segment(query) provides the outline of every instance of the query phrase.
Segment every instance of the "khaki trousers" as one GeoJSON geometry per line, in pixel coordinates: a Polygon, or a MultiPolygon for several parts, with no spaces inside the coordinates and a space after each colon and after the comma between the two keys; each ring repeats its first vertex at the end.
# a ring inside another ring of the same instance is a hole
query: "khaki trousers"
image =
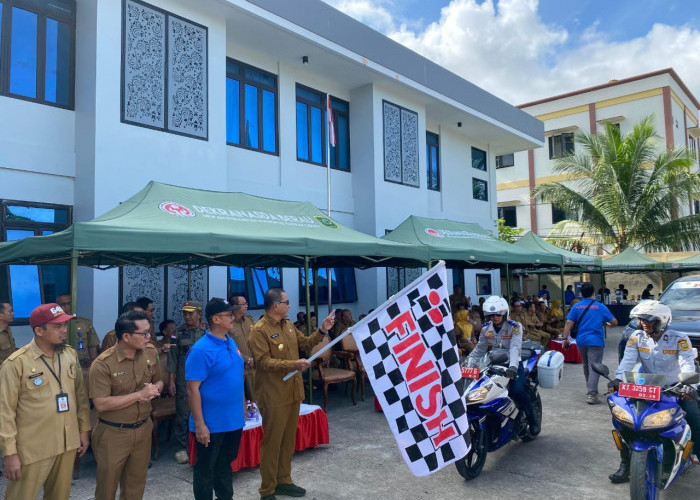
{"type": "Polygon", "coordinates": [[[44,491],[44,499],[51,500],[68,500],[70,494],[73,464],[78,450],[74,449],[52,457],[33,463],[21,466],[21,479],[17,481],[8,481],[5,494],[5,498],[9,500],[36,500],[43,485],[44,491]]]}
{"type": "Polygon", "coordinates": [[[153,423],[150,419],[137,429],[118,428],[98,422],[92,434],[92,446],[97,464],[96,479],[95,500],[114,500],[119,485],[121,500],[138,500],[142,498],[144,493],[151,449],[151,435],[153,423]]]}
{"type": "Polygon", "coordinates": [[[280,484],[291,484],[291,463],[300,408],[300,403],[296,402],[292,404],[273,408],[260,407],[262,419],[263,437],[260,448],[260,463],[261,485],[259,492],[261,497],[273,494],[276,486],[280,484]]]}

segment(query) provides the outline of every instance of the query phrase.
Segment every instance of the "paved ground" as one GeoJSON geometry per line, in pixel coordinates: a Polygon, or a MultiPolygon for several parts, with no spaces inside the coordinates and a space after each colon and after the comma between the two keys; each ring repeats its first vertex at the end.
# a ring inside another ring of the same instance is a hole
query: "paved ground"
{"type": "MultiPolygon", "coordinates": [[[[585,403],[585,389],[581,365],[566,364],[563,382],[555,389],[541,389],[544,416],[542,434],[533,442],[512,444],[489,455],[481,477],[466,483],[451,465],[424,479],[412,476],[403,462],[383,415],[374,411],[371,396],[354,407],[340,390],[332,394],[328,414],[331,444],[296,454],[293,463],[293,475],[297,483],[307,488],[308,500],[437,499],[462,498],[497,499],[619,499],[628,497],[628,485],[612,485],[606,476],[617,468],[619,457],[611,438],[610,414],[605,404],[590,406],[585,403]]],[[[174,463],[170,443],[165,442],[166,433],[162,432],[162,455],[149,472],[145,499],[192,499],[191,469],[174,463]]],[[[700,485],[700,466],[679,479],[662,497],[675,500],[696,499],[700,485]]],[[[242,470],[234,475],[235,499],[258,499],[259,473],[257,468],[242,470]]],[[[89,453],[83,461],[80,479],[74,482],[72,498],[79,500],[93,499],[95,463],[89,453]]],[[[616,347],[623,328],[610,329],[605,361],[612,370],[617,366],[616,347]]],[[[1,478],[0,492],[4,494],[6,478],[1,478]]]]}

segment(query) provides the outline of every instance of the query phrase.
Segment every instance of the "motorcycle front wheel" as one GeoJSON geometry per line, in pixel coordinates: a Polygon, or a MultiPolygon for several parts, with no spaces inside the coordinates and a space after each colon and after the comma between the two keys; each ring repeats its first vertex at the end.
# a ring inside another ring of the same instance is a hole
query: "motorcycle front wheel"
{"type": "Polygon", "coordinates": [[[482,431],[477,421],[476,423],[470,426],[471,436],[471,448],[464,459],[456,461],[455,465],[460,475],[467,481],[474,479],[480,474],[484,466],[486,460],[487,452],[490,441],[490,435],[488,427],[486,425],[482,431]]]}
{"type": "MultiPolygon", "coordinates": [[[[537,419],[541,430],[542,414],[542,402],[540,396],[535,389],[530,389],[530,396],[531,396],[533,412],[536,419],[537,419]]],[[[530,428],[528,424],[527,434],[522,438],[523,442],[528,442],[532,441],[536,438],[539,433],[537,434],[532,433],[530,428]]]]}
{"type": "Polygon", "coordinates": [[[658,465],[654,451],[645,450],[647,451],[632,451],[630,459],[630,496],[631,500],[655,500],[658,494],[657,479],[658,465]]]}

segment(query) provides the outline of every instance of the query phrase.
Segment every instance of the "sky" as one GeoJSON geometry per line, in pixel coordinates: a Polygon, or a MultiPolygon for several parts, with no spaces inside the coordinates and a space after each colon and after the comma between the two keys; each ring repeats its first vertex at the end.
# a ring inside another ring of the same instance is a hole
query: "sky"
{"type": "Polygon", "coordinates": [[[512,104],[516,105],[608,82],[670,67],[674,69],[696,98],[700,100],[700,4],[695,0],[353,0],[323,0],[329,4],[512,104]]]}

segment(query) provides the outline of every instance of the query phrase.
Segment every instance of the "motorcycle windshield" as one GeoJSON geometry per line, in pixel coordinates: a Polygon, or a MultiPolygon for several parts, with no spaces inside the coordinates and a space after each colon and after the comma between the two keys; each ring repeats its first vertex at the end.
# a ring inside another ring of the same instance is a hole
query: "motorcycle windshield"
{"type": "Polygon", "coordinates": [[[639,385],[643,385],[664,387],[667,383],[667,376],[663,374],[656,374],[633,372],[626,371],[624,374],[624,382],[639,385]]]}
{"type": "Polygon", "coordinates": [[[463,363],[461,360],[460,365],[465,366],[469,368],[478,367],[480,372],[484,372],[491,364],[489,353],[488,352],[479,358],[475,358],[471,357],[464,358],[463,363]]]}

